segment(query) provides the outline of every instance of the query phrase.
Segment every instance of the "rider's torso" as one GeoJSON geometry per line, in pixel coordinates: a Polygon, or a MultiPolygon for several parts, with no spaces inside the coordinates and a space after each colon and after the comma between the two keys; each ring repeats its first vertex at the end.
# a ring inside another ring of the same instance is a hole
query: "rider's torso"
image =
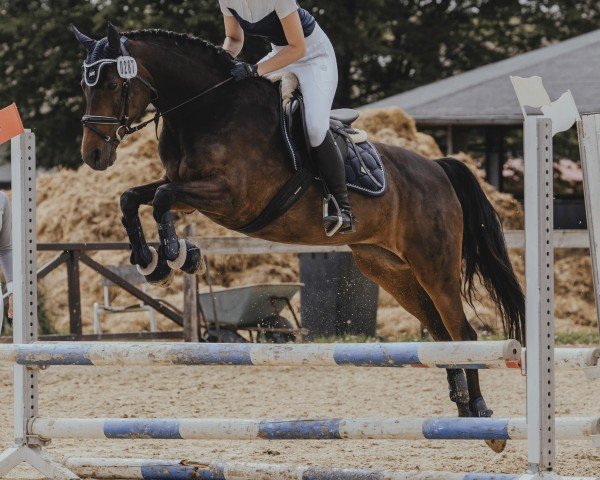
{"type": "Polygon", "coordinates": [[[220,0],[221,7],[235,17],[244,31],[248,35],[263,37],[272,44],[279,46],[287,45],[285,34],[280,20],[296,10],[299,14],[305,38],[310,36],[315,28],[316,20],[308,11],[298,6],[296,0],[220,0]]]}

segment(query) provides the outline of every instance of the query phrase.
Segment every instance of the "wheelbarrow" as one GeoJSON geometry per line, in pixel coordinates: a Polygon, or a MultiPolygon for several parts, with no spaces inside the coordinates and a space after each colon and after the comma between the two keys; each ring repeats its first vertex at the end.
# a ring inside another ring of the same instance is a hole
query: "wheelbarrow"
{"type": "Polygon", "coordinates": [[[199,308],[205,321],[205,332],[203,336],[204,341],[211,342],[218,342],[235,343],[249,341],[238,332],[240,331],[249,332],[250,341],[280,343],[291,342],[307,333],[301,328],[298,318],[291,305],[291,300],[300,290],[305,285],[301,283],[279,283],[277,284],[253,284],[200,294],[198,298],[199,308]],[[287,307],[291,314],[294,324],[280,313],[287,307]]]}

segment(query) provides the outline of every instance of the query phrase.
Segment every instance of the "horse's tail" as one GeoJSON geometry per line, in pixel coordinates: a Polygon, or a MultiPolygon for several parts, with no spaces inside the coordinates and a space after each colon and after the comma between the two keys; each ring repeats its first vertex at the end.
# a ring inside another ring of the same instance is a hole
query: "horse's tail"
{"type": "Polygon", "coordinates": [[[505,334],[523,343],[525,339],[525,300],[523,291],[516,277],[509,258],[499,216],[487,198],[476,177],[465,164],[453,158],[443,158],[435,161],[443,168],[453,187],[462,207],[463,213],[463,238],[462,253],[464,264],[463,294],[471,306],[475,288],[474,279],[478,278],[485,287],[498,307],[502,318],[505,334]]]}

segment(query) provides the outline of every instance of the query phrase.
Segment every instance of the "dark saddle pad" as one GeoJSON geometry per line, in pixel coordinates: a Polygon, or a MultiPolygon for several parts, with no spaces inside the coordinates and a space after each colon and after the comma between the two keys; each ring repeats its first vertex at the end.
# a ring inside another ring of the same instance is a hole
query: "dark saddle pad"
{"type": "MultiPolygon", "coordinates": [[[[350,125],[360,116],[357,111],[349,109],[333,110],[330,120],[330,129],[337,143],[345,162],[345,169],[348,188],[369,196],[382,196],[386,190],[386,178],[383,163],[376,149],[370,141],[355,143],[350,136],[358,132],[350,125]]],[[[286,107],[281,109],[281,126],[285,144],[288,150],[291,167],[295,173],[302,167],[306,167],[318,176],[318,169],[311,158],[311,149],[306,132],[304,105],[301,92],[297,90],[293,95],[292,99],[286,107]]]]}

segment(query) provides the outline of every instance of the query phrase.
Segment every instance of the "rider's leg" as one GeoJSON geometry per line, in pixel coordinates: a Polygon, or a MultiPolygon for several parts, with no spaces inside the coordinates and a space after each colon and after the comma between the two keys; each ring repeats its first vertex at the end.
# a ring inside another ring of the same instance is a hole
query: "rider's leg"
{"type": "MultiPolygon", "coordinates": [[[[325,181],[331,193],[334,197],[340,209],[342,225],[339,231],[342,233],[349,233],[355,231],[354,220],[348,196],[344,162],[338,147],[331,133],[327,130],[323,142],[318,146],[314,148],[314,156],[318,164],[320,173],[325,181]]],[[[330,211],[330,214],[323,219],[324,227],[329,230],[336,226],[339,220],[337,211],[330,211]]]]}
{"type": "MultiPolygon", "coordinates": [[[[338,75],[335,53],[327,37],[323,34],[314,45],[308,45],[307,58],[287,68],[298,76],[304,100],[308,135],[319,170],[341,210],[342,227],[339,231],[343,233],[348,233],[355,230],[354,219],[348,197],[344,163],[339,150],[329,130],[329,121],[331,108],[337,87],[338,75]]],[[[337,212],[324,218],[324,227],[329,230],[337,225],[339,218],[337,212]]]]}

